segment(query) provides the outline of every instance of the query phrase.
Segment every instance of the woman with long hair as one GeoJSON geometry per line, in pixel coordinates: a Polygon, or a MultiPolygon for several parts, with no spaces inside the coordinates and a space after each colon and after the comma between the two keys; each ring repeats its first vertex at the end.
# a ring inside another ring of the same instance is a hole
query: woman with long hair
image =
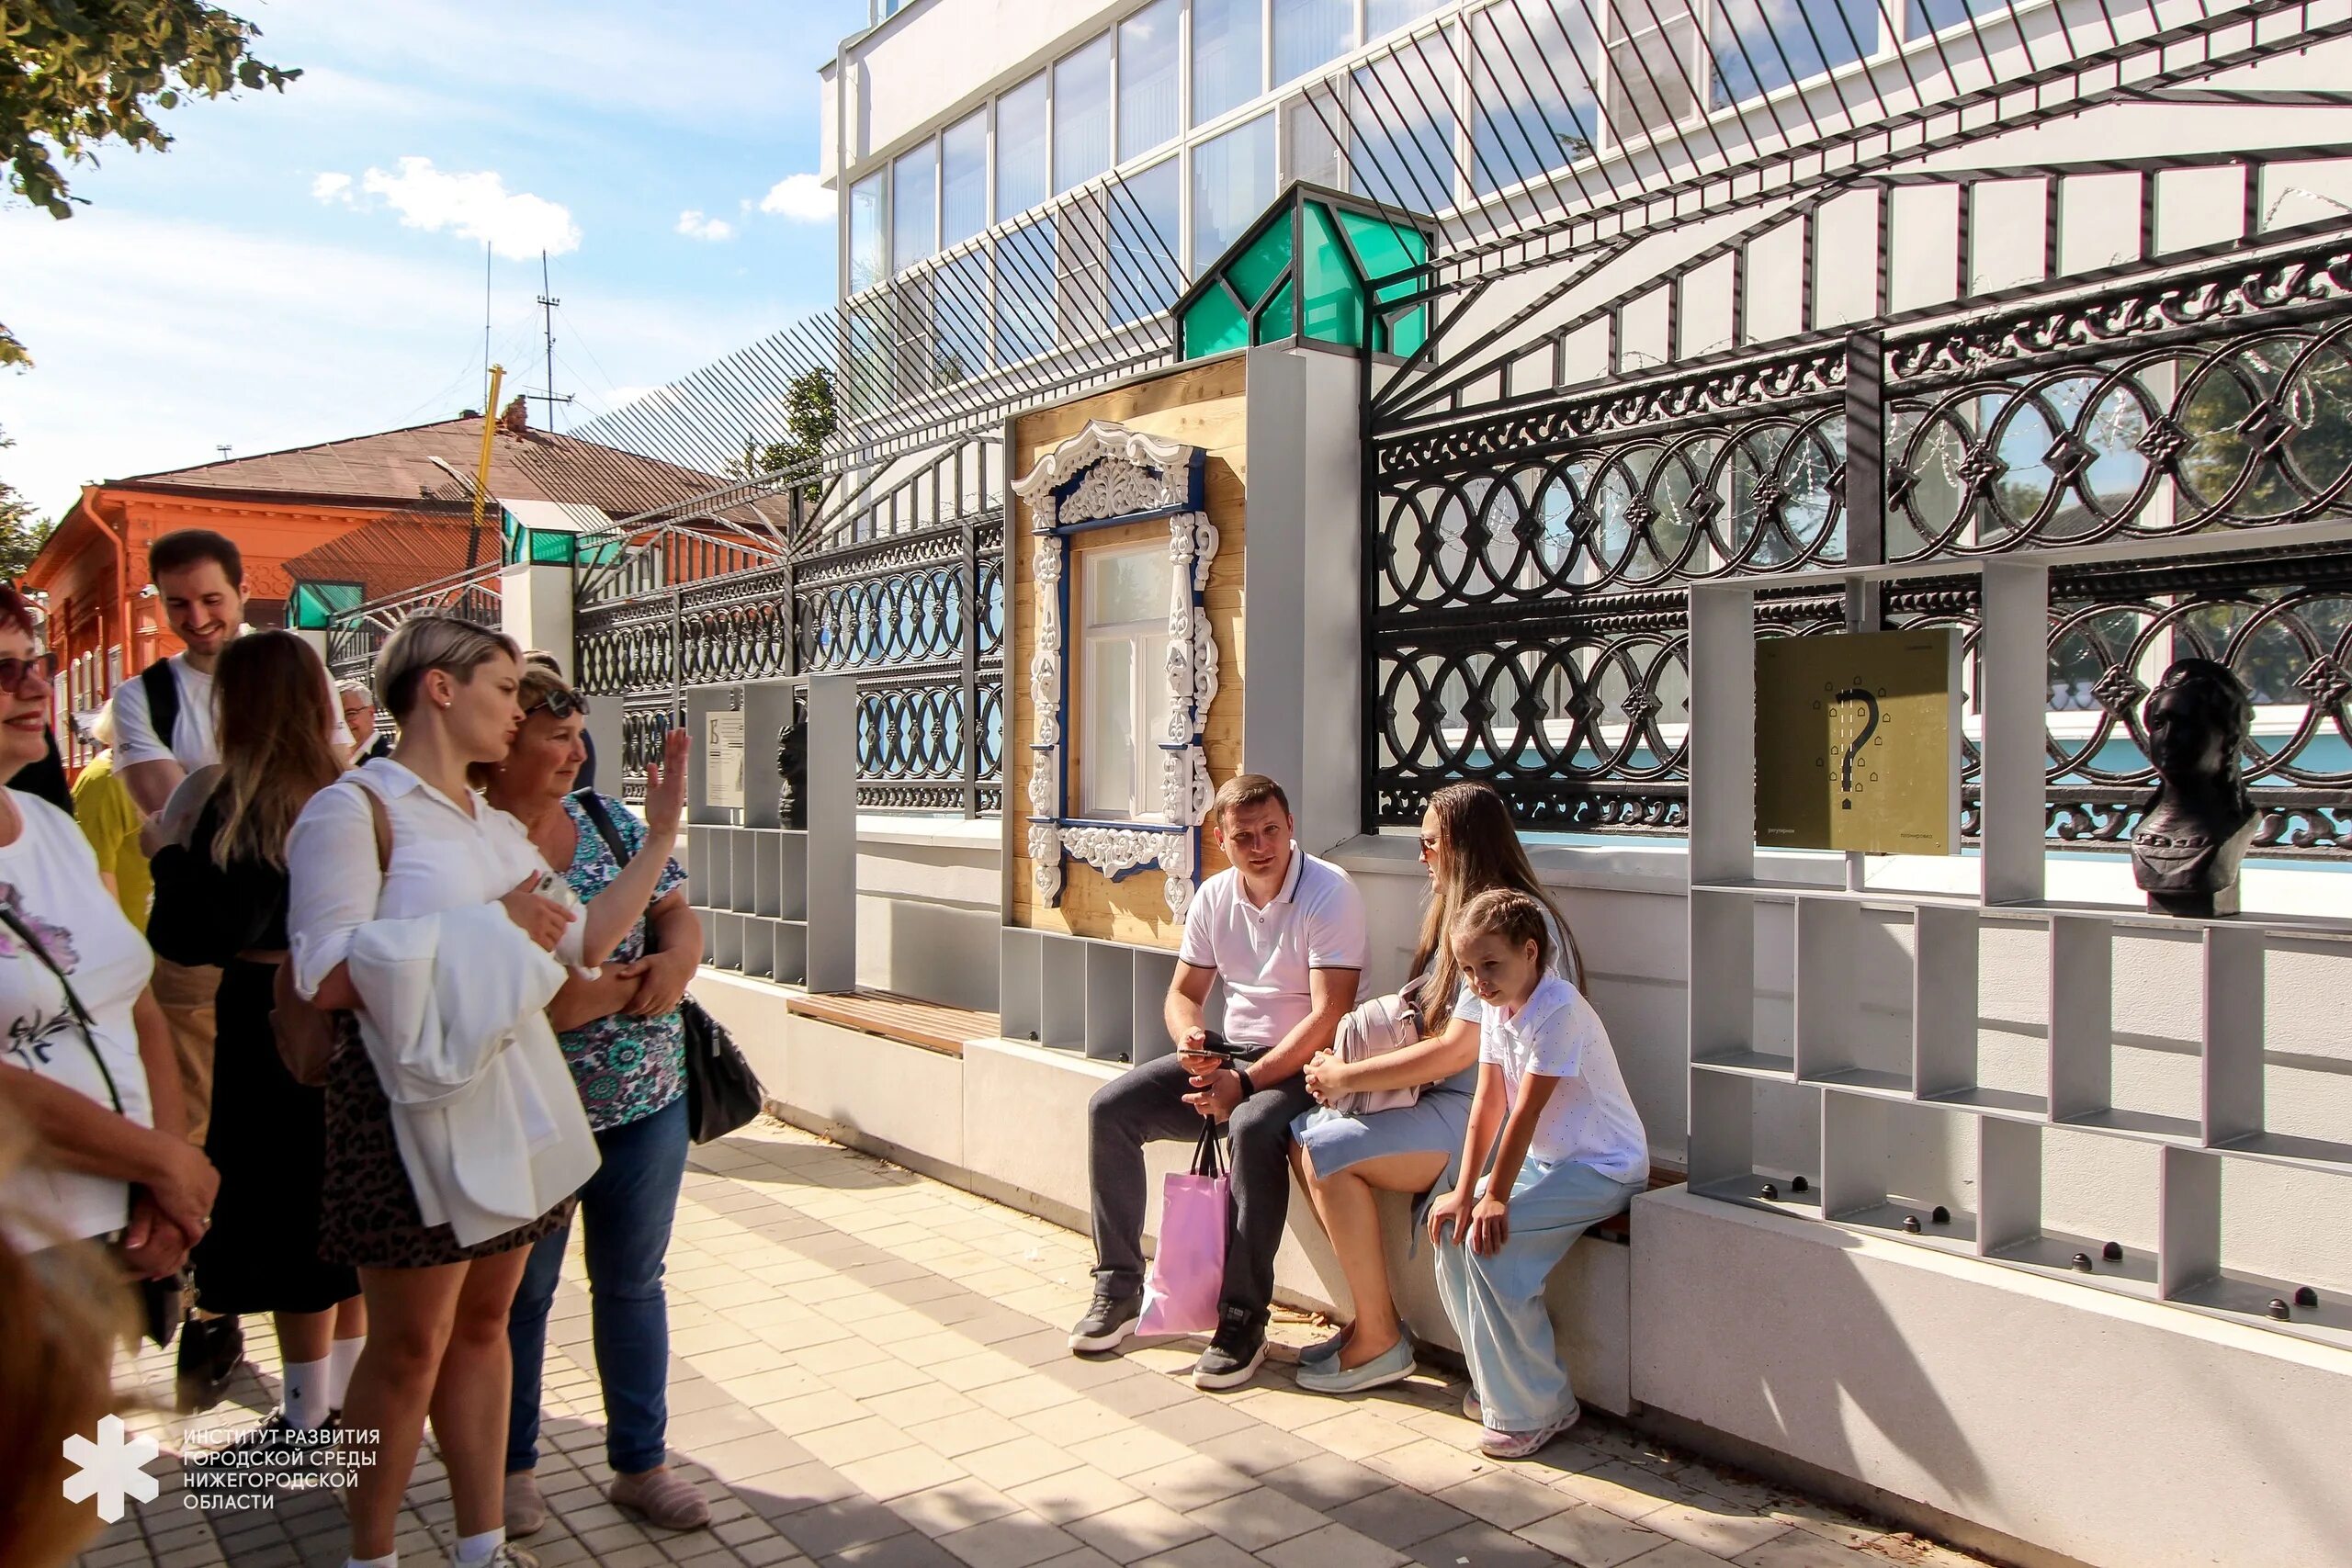
{"type": "Polygon", "coordinates": [[[227,644],[213,672],[220,763],[192,775],[191,787],[203,793],[186,842],[166,843],[153,861],[156,893],[147,933],[156,953],[179,965],[219,967],[214,1108],[204,1147],[222,1177],[211,1227],[193,1253],[196,1289],[204,1310],[225,1315],[273,1313],[281,1356],[281,1406],[261,1434],[265,1440],[326,1427],[342,1400],[365,1339],[365,1316],[354,1269],[319,1258],[320,1191],[324,1158],[324,1091],[298,1082],[281,1059],[271,1021],[277,976],[288,949],[288,839],[302,808],[343,772],[322,660],[292,632],[261,630],[227,644]]]}
{"type": "Polygon", "coordinates": [[[1396,1315],[1382,1246],[1375,1195],[1382,1190],[1415,1194],[1417,1226],[1431,1192],[1452,1187],[1476,1084],[1484,1007],[1465,983],[1448,935],[1461,908],[1483,892],[1506,887],[1535,899],[1550,925],[1553,968],[1581,990],[1584,966],[1566,922],[1539,884],[1501,797],[1488,784],[1474,781],[1445,785],[1433,793],[1419,827],[1419,855],[1432,884],[1412,963],[1425,1037],[1413,1045],[1352,1064],[1324,1052],[1304,1069],[1308,1087],[1321,1106],[1293,1123],[1300,1169],[1351,1290],[1356,1314],[1346,1329],[1302,1354],[1297,1382],[1311,1392],[1351,1393],[1402,1380],[1416,1370],[1412,1342],[1396,1315]],[[1331,1108],[1341,1095],[1415,1087],[1423,1090],[1414,1104],[1356,1115],[1331,1108]]]}
{"type": "Polygon", "coordinates": [[[505,635],[444,615],[408,618],[386,640],[375,670],[379,707],[398,725],[397,744],[311,797],[288,840],[293,988],[345,1018],[327,1071],[322,1256],[357,1269],[370,1328],[344,1409],[342,1427],[361,1435],[349,1505],[353,1564],[393,1568],[396,1519],[429,1416],[450,1481],[459,1564],[536,1568],[536,1559],[504,1540],[503,1469],[511,1375],[506,1317],[533,1245],[566,1225],[575,1192],[598,1164],[593,1134],[544,1011],[572,968],[595,967],[643,908],[671,845],[653,841],[581,919],[520,823],[475,795],[471,777],[504,759],[520,727],[521,649],[505,635]]]}
{"type": "MultiPolygon", "coordinates": [[[[684,893],[684,874],[671,861],[599,976],[571,978],[548,1009],[603,1158],[580,1197],[596,1366],[606,1414],[605,1454],[614,1476],[609,1499],[667,1529],[700,1529],[710,1523],[710,1508],[695,1485],[666,1464],[668,1324],[663,1287],[664,1259],[690,1145],[681,998],[700,961],[701,927],[684,893]]],[[[670,789],[650,793],[643,823],[617,798],[574,788],[583,761],[587,703],[546,665],[526,661],[519,695],[525,717],[511,750],[488,780],[485,798],[523,823],[544,859],[592,908],[649,841],[671,841],[683,808],[683,769],[669,769],[670,789]]],[[[506,1457],[506,1523],[510,1535],[530,1535],[544,1526],[547,1511],[535,1480],[546,1329],[568,1237],[560,1230],[536,1244],[509,1321],[514,1375],[506,1457]]]]}

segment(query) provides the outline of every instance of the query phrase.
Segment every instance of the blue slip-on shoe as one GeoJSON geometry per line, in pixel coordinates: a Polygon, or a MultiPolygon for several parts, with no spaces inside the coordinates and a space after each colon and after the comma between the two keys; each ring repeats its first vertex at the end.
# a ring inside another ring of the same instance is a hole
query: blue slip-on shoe
{"type": "Polygon", "coordinates": [[[1342,1327],[1326,1338],[1301,1349],[1298,1354],[1297,1364],[1301,1367],[1316,1366],[1331,1361],[1343,1348],[1351,1332],[1350,1328],[1342,1327]]]}
{"type": "Polygon", "coordinates": [[[1418,1369],[1414,1357],[1414,1345],[1409,1337],[1403,1337],[1391,1349],[1354,1369],[1342,1369],[1335,1357],[1315,1365],[1302,1364],[1295,1377],[1298,1387],[1308,1392],[1336,1394],[1358,1393],[1399,1382],[1413,1375],[1418,1369]]]}

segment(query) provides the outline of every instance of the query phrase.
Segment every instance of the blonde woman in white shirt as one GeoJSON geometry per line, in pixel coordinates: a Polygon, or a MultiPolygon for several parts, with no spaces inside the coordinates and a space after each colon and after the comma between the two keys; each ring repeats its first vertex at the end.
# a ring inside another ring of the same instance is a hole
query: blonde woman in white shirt
{"type": "MultiPolygon", "coordinates": [[[[341,1417],[345,1430],[376,1435],[350,1495],[353,1564],[393,1568],[395,1522],[429,1413],[451,1481],[459,1563],[535,1565],[536,1559],[503,1540],[503,1461],[511,1373],[505,1319],[533,1243],[567,1223],[571,1198],[502,1235],[463,1246],[447,1224],[425,1224],[372,1058],[348,1025],[328,1068],[322,1256],[358,1269],[371,1328],[341,1417]]],[[[497,904],[538,947],[585,966],[598,963],[628,923],[593,908],[583,931],[566,935],[576,917],[565,905],[534,892],[548,871],[520,822],[481,801],[469,786],[469,772],[502,760],[521,723],[519,648],[502,634],[444,615],[406,620],[384,645],[376,673],[381,708],[398,722],[400,739],[390,758],[372,760],[313,798],[289,837],[289,940],[296,987],[325,1009],[350,1010],[364,1005],[348,963],[362,927],[497,904]],[[381,801],[390,835],[389,871],[380,871],[368,793],[381,801]]],[[[620,902],[640,911],[671,847],[662,841],[615,882],[620,902]]]]}
{"type": "Polygon", "coordinates": [[[1528,1458],[1580,1417],[1544,1300],[1547,1278],[1586,1228],[1623,1210],[1645,1186],[1649,1165],[1645,1137],[1599,1016],[1576,988],[1549,970],[1551,935],[1543,905],[1522,892],[1496,888],[1475,897],[1458,912],[1449,931],[1453,955],[1486,1012],[1481,1031],[1479,1076],[1454,1189],[1432,1203],[1427,1222],[1436,1258],[1440,1299],[1463,1344],[1475,1388],[1486,1454],[1498,1460],[1528,1458]]]}

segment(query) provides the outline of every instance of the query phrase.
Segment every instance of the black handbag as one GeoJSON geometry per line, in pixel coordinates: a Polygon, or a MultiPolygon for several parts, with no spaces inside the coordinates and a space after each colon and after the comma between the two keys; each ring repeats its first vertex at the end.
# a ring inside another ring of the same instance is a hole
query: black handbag
{"type": "MultiPolygon", "coordinates": [[[[680,1009],[684,1032],[686,1089],[692,1140],[699,1145],[727,1136],[754,1119],[764,1108],[764,1089],[729,1033],[690,994],[682,998],[680,1009]]],[[[582,790],[574,795],[618,864],[627,864],[630,852],[601,800],[593,791],[582,790]]]]}
{"type": "MultiPolygon", "coordinates": [[[[37,935],[9,905],[0,902],[0,923],[51,972],[60,984],[70,1012],[105,1084],[113,1111],[119,1116],[125,1111],[114,1077],[95,1039],[90,1018],[70,981],[37,935]]],[[[186,1314],[187,1281],[185,1269],[162,1278],[139,1280],[142,1325],[148,1337],[160,1348],[168,1348],[186,1314]]]]}
{"type": "Polygon", "coordinates": [[[764,1108],[764,1089],[724,1027],[690,996],[683,999],[681,1009],[685,1038],[686,1079],[693,1142],[702,1144],[724,1137],[752,1121],[764,1108]]]}

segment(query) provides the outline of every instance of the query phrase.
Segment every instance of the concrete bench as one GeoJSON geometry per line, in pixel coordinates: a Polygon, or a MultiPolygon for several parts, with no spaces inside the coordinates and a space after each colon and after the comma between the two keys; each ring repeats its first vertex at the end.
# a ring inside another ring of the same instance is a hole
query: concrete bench
{"type": "MultiPolygon", "coordinates": [[[[705,972],[695,994],[733,1032],[774,1100],[795,1122],[1081,1232],[1089,1224],[1085,1107],[1093,1091],[1125,1067],[998,1036],[996,1017],[884,993],[803,994],[761,981],[705,972]]],[[[1621,1215],[1581,1238],[1549,1281],[1546,1296],[1579,1400],[1612,1415],[1632,1413],[1632,1252],[1629,1222],[1621,1215]]],[[[1424,1341],[1459,1353],[1436,1294],[1431,1248],[1412,1244],[1409,1198],[1387,1193],[1381,1203],[1384,1241],[1399,1310],[1424,1341]]],[[[1291,1306],[1345,1314],[1351,1310],[1343,1278],[1303,1193],[1297,1195],[1276,1263],[1277,1298],[1291,1306]]],[[[1148,1232],[1157,1233],[1161,1177],[1184,1166],[1190,1148],[1171,1141],[1148,1149],[1148,1232]]],[[[1671,1185],[1679,1174],[1659,1169],[1652,1184],[1671,1185]]]]}
{"type": "MultiPolygon", "coordinates": [[[[1579,1401],[1615,1415],[1632,1414],[1632,1316],[1631,1211],[1589,1229],[1547,1281],[1546,1303],[1579,1401]]],[[[1417,1247],[1411,1219],[1414,1200],[1404,1194],[1381,1194],[1380,1208],[1391,1288],[1400,1313],[1419,1338],[1457,1354],[1461,1351],[1437,1295],[1432,1253],[1424,1237],[1417,1247]]],[[[1299,1192],[1292,1214],[1292,1235],[1341,1306],[1346,1306],[1345,1287],[1335,1261],[1316,1225],[1304,1193],[1299,1192]]],[[[1682,1172],[1658,1166],[1649,1179],[1652,1190],[1679,1184],[1682,1172]]]]}

